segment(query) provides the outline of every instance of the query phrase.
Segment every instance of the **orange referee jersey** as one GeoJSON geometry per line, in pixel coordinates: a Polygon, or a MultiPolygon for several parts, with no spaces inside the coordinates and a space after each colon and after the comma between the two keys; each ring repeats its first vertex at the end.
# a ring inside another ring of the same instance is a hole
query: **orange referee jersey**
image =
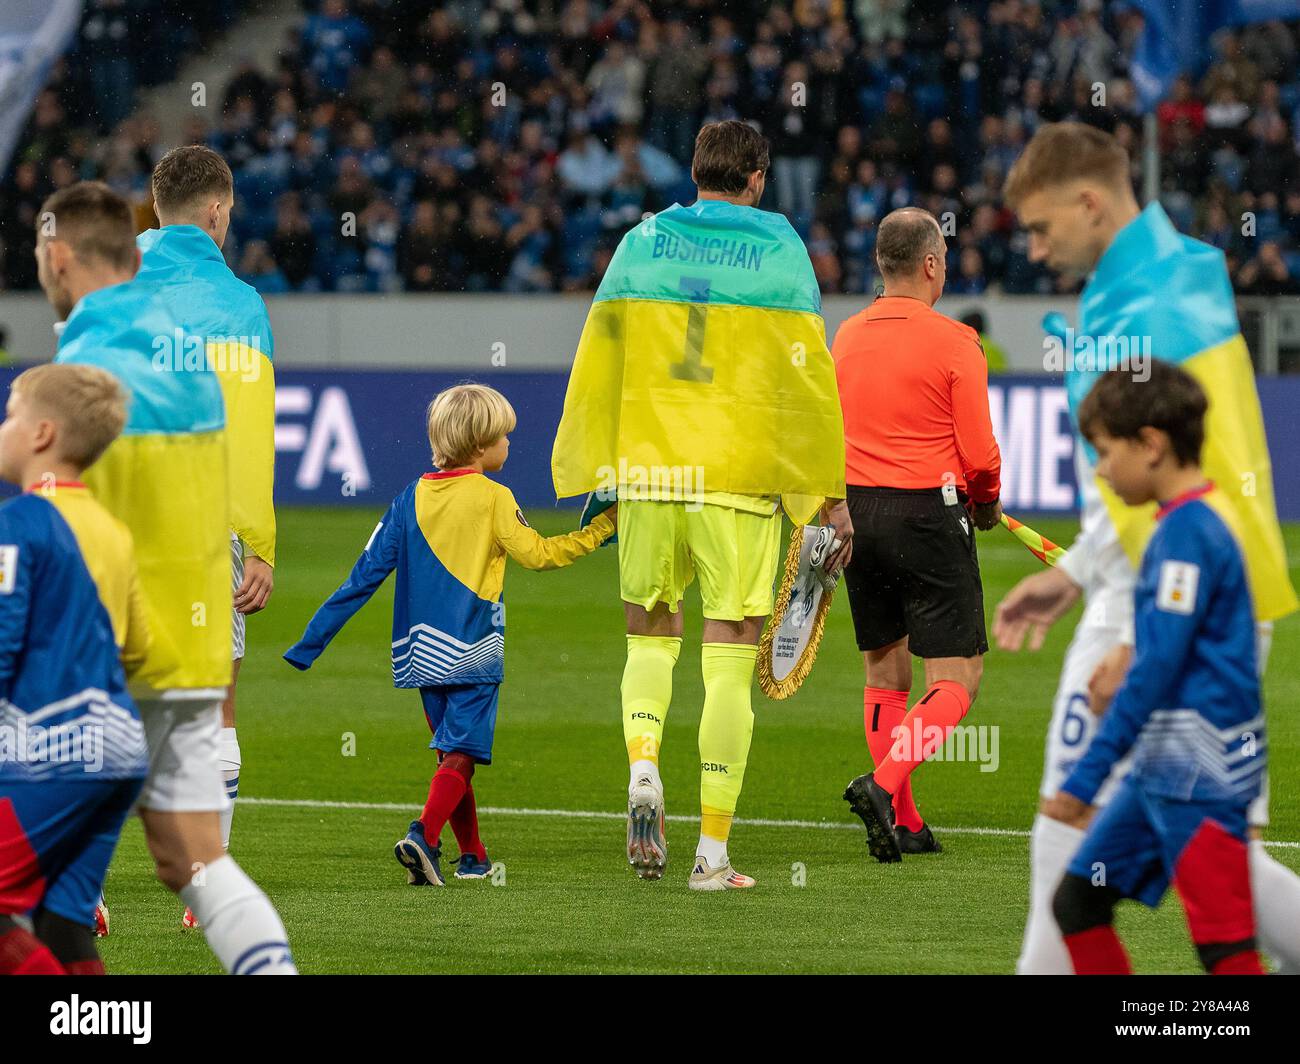
{"type": "Polygon", "coordinates": [[[992,431],[988,400],[986,363],[977,333],[912,297],[882,296],[838,328],[832,348],[846,433],[846,480],[849,485],[903,488],[936,488],[951,482],[977,502],[992,502],[1000,492],[1000,452],[992,431]]]}

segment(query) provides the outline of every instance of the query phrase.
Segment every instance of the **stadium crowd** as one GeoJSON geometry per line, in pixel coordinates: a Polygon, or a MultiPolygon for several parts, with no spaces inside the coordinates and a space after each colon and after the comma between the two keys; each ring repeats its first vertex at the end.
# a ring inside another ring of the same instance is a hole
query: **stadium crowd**
{"type": "MultiPolygon", "coordinates": [[[[585,291],[595,287],[621,234],[644,213],[694,198],[687,168],[699,124],[730,116],[756,121],[771,141],[772,164],[764,207],[783,211],[805,237],[824,292],[873,290],[875,223],[893,208],[913,203],[952,219],[948,291],[1051,292],[1051,275],[1033,264],[998,191],[1008,168],[1040,123],[1073,117],[1115,131],[1140,165],[1141,120],[1127,67],[1142,27],[1141,15],[1124,3],[1095,0],[803,0],[771,5],[718,0],[451,0],[304,0],[304,23],[285,40],[274,71],[247,61],[190,121],[185,136],[221,151],[235,170],[238,205],[226,251],[239,275],[262,291],[585,291]]],[[[1163,203],[1179,227],[1223,248],[1240,294],[1300,293],[1300,24],[1299,20],[1220,32],[1203,75],[1182,79],[1158,111],[1163,203]]],[[[90,0],[77,50],[92,62],[55,64],[0,188],[1,283],[12,290],[37,287],[31,252],[35,211],[47,193],[94,176],[145,205],[151,168],[167,147],[151,114],[124,110],[134,84],[159,80],[158,53],[173,73],[184,39],[145,48],[131,29],[175,0],[90,0]]],[[[194,39],[228,21],[229,3],[191,23],[194,39]]]]}

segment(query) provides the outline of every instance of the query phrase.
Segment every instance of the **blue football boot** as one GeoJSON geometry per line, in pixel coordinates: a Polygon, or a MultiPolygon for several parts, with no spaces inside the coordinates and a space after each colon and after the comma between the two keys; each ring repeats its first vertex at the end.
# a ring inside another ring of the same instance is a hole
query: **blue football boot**
{"type": "Polygon", "coordinates": [[[395,858],[408,870],[408,885],[430,885],[443,886],[444,882],[439,863],[441,852],[440,844],[430,847],[426,839],[422,822],[417,820],[411,822],[406,836],[397,842],[394,848],[395,858]]]}

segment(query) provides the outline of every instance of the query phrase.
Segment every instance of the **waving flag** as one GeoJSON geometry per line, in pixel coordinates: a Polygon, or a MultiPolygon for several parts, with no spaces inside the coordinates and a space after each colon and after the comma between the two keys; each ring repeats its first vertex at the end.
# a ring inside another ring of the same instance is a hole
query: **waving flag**
{"type": "Polygon", "coordinates": [[[82,9],[81,0],[6,0],[0,7],[0,175],[7,171],[10,158],[38,93],[45,84],[50,66],[66,49],[79,25],[82,9]]]}
{"type": "Polygon", "coordinates": [[[596,294],[578,346],[553,453],[552,470],[557,497],[675,480],[689,494],[785,495],[786,509],[799,524],[810,517],[823,497],[843,497],[845,466],[842,422],[833,365],[826,344],[819,289],[804,245],[783,215],[709,199],[685,208],[677,204],[646,220],[625,235],[596,294]]]}
{"type": "Polygon", "coordinates": [[[1210,36],[1222,27],[1285,18],[1295,18],[1300,8],[1295,0],[1133,0],[1133,4],[1144,16],[1145,28],[1136,48],[1130,73],[1144,111],[1153,111],[1180,73],[1198,73],[1208,57],[1207,47],[1210,36]]]}

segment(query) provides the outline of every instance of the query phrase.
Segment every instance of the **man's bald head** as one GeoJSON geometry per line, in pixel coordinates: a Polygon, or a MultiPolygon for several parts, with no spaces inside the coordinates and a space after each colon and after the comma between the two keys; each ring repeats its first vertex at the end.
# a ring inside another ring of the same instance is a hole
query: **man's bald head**
{"type": "Polygon", "coordinates": [[[946,244],[938,223],[933,215],[921,208],[907,207],[896,210],[885,216],[877,230],[876,259],[879,270],[886,282],[917,277],[921,273],[927,254],[943,259],[946,254],[946,244]]]}

